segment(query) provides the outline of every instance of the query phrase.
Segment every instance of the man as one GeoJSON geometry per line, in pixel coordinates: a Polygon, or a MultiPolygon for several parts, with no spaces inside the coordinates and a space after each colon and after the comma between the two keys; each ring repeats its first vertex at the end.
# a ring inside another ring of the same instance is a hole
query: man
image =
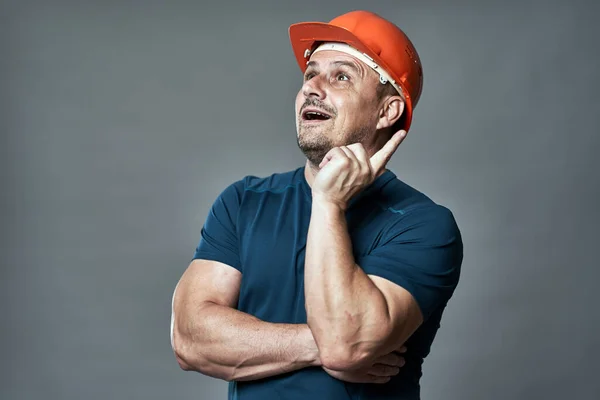
{"type": "Polygon", "coordinates": [[[461,235],[451,212],[399,180],[385,165],[407,133],[422,86],[421,64],[415,48],[402,31],[379,15],[357,10],[336,18],[329,23],[303,23],[290,26],[290,36],[295,55],[305,78],[296,100],[298,145],[308,159],[304,168],[263,178],[249,176],[227,187],[214,203],[201,232],[201,238],[193,259],[174,291],[171,327],[171,342],[180,367],[229,381],[229,399],[419,399],[422,360],[429,352],[444,309],[459,280],[462,252],[461,235]]]}

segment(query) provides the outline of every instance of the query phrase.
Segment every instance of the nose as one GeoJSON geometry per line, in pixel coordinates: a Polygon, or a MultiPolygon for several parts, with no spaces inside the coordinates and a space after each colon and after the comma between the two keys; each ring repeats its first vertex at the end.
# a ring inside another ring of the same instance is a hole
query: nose
{"type": "Polygon", "coordinates": [[[324,99],[326,95],[323,86],[324,83],[322,79],[321,75],[315,75],[310,79],[304,82],[302,90],[303,94],[306,98],[312,97],[316,97],[320,99],[324,99]]]}

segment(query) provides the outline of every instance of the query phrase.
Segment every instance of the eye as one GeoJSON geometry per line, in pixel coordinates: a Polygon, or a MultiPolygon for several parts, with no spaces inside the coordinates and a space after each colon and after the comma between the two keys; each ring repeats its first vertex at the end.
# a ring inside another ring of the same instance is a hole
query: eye
{"type": "Polygon", "coordinates": [[[339,81],[347,81],[351,78],[345,73],[341,72],[337,74],[336,79],[339,81]]]}
{"type": "Polygon", "coordinates": [[[316,74],[312,71],[308,72],[307,71],[304,77],[304,80],[307,81],[314,77],[315,75],[316,74]]]}

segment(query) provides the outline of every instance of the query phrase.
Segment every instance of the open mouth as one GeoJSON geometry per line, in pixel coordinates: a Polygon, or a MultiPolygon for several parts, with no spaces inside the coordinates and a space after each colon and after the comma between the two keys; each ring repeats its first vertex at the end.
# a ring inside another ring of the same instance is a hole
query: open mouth
{"type": "Polygon", "coordinates": [[[320,110],[312,109],[307,109],[302,112],[302,119],[305,121],[323,121],[331,119],[330,115],[320,110]]]}

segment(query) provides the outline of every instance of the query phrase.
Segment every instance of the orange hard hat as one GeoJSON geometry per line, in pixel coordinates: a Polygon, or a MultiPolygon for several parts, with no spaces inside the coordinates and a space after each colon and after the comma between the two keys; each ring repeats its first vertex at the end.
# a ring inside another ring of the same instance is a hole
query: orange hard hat
{"type": "Polygon", "coordinates": [[[368,62],[375,71],[380,73],[381,83],[388,81],[400,91],[405,100],[405,111],[401,119],[401,128],[408,132],[412,119],[413,111],[421,95],[423,82],[423,75],[421,62],[415,47],[403,31],[389,21],[374,13],[366,11],[353,11],[334,18],[329,23],[317,22],[305,22],[293,24],[289,28],[289,34],[294,54],[302,72],[305,71],[310,57],[321,44],[331,42],[344,44],[357,51],[347,52],[356,56],[360,59],[368,62]]]}

